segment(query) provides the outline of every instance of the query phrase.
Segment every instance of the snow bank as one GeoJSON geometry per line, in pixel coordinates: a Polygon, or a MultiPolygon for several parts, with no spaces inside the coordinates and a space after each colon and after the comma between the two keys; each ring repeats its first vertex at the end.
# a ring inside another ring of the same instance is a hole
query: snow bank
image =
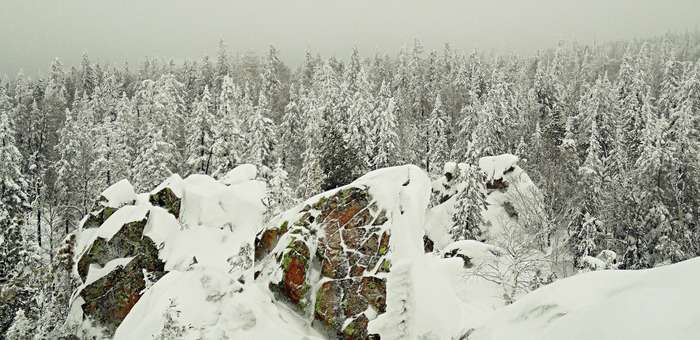
{"type": "Polygon", "coordinates": [[[469,340],[497,340],[504,339],[537,340],[579,339],[616,340],[622,339],[651,340],[661,339],[690,340],[698,339],[700,332],[700,311],[697,307],[700,295],[697,285],[700,280],[700,257],[680,263],[648,270],[632,271],[601,271],[582,274],[558,281],[531,293],[499,312],[483,326],[478,328],[469,336],[469,340]]]}

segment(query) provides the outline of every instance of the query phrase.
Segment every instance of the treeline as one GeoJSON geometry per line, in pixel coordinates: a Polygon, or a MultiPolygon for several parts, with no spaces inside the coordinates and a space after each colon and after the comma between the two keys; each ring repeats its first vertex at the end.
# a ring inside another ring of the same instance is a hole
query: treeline
{"type": "MultiPolygon", "coordinates": [[[[44,78],[32,79],[22,74],[0,81],[0,228],[0,285],[6,286],[27,274],[28,269],[57,267],[60,241],[72,232],[106,186],[126,177],[141,191],[150,190],[171,173],[221,176],[240,163],[252,163],[262,169],[260,176],[272,183],[271,209],[277,211],[295,200],[347,183],[369,170],[404,163],[417,164],[436,175],[448,160],[473,162],[480,156],[513,153],[523,158],[522,165],[543,191],[547,208],[540,229],[550,234],[565,231],[575,259],[612,249],[619,255],[622,268],[645,268],[697,256],[700,252],[700,61],[700,33],[669,35],[648,40],[589,46],[566,44],[530,57],[457,52],[446,44],[442,50],[425,51],[418,40],[394,56],[380,55],[364,57],[355,49],[346,61],[306,53],[303,63],[293,70],[282,62],[274,46],[261,56],[248,53],[232,57],[222,42],[215,57],[177,64],[149,58],[137,66],[95,64],[85,54],[79,66],[67,68],[55,59],[44,78]]],[[[16,305],[10,309],[2,307],[0,320],[10,320],[19,307],[38,320],[42,310],[16,305]]],[[[57,280],[51,277],[42,283],[46,288],[57,280]]]]}

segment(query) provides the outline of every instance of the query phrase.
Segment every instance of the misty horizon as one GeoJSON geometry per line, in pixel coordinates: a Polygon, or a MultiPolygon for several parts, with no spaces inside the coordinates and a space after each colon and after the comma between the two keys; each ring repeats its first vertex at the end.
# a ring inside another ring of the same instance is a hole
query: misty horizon
{"type": "Polygon", "coordinates": [[[693,32],[698,30],[697,22],[700,5],[693,1],[678,0],[672,8],[657,1],[592,1],[582,4],[572,1],[520,1],[506,0],[491,4],[446,0],[430,5],[413,0],[403,1],[392,0],[375,3],[363,0],[347,4],[334,1],[322,3],[317,0],[297,1],[293,5],[268,1],[245,4],[217,2],[205,4],[173,3],[166,6],[161,0],[139,5],[136,11],[130,1],[106,4],[95,4],[82,0],[57,5],[8,0],[0,17],[0,46],[4,46],[3,59],[0,63],[0,75],[12,78],[21,70],[28,76],[44,75],[52,59],[58,58],[67,67],[78,65],[83,54],[87,52],[93,62],[118,66],[126,62],[135,66],[146,58],[177,62],[215,55],[220,39],[225,42],[231,55],[253,52],[262,56],[270,44],[277,48],[283,61],[294,68],[303,60],[305,50],[346,61],[355,46],[365,55],[394,55],[404,46],[410,46],[414,39],[421,40],[426,50],[441,49],[446,42],[455,50],[528,55],[555,47],[561,42],[573,42],[586,45],[656,37],[671,33],[693,32]]]}

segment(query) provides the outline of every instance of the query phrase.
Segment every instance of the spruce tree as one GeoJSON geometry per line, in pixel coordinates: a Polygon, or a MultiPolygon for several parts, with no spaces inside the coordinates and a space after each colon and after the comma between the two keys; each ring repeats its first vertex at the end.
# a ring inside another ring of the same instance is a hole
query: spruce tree
{"type": "Polygon", "coordinates": [[[15,298],[6,300],[0,305],[0,335],[4,333],[10,325],[15,314],[26,301],[20,301],[26,298],[13,286],[15,278],[20,274],[26,247],[22,231],[24,223],[24,215],[28,210],[27,184],[21,171],[22,157],[16,146],[14,131],[11,124],[7,105],[1,105],[7,98],[4,89],[0,87],[0,164],[3,164],[0,168],[0,291],[14,291],[16,294],[15,298]]]}
{"type": "Polygon", "coordinates": [[[211,98],[208,87],[209,86],[205,86],[204,91],[200,99],[195,103],[195,110],[190,117],[188,126],[187,151],[188,156],[187,161],[189,168],[189,173],[209,174],[212,159],[213,137],[213,115],[211,111],[211,98]]]}
{"type": "Polygon", "coordinates": [[[268,185],[269,186],[269,190],[267,202],[268,214],[271,217],[277,215],[290,207],[294,201],[293,198],[292,191],[288,184],[288,174],[283,167],[281,160],[278,160],[275,165],[272,171],[268,185]]]}
{"type": "Polygon", "coordinates": [[[304,150],[302,154],[301,161],[302,161],[299,182],[297,190],[298,197],[310,197],[321,192],[325,177],[321,163],[322,151],[322,133],[323,119],[322,112],[313,98],[306,97],[302,99],[305,112],[305,125],[303,133],[304,139],[304,150]]]}
{"type": "Polygon", "coordinates": [[[447,115],[444,109],[440,95],[438,94],[435,100],[434,108],[428,119],[426,129],[427,129],[428,137],[426,141],[426,154],[425,165],[428,172],[433,173],[441,170],[442,166],[449,158],[449,149],[447,139],[447,115]]]}
{"type": "Polygon", "coordinates": [[[134,184],[135,188],[138,192],[150,191],[172,174],[171,168],[171,164],[173,157],[173,145],[165,141],[163,137],[162,129],[154,125],[148,126],[148,138],[146,142],[139,151],[136,161],[136,165],[133,171],[134,184]]]}
{"type": "Polygon", "coordinates": [[[399,147],[399,142],[397,133],[396,110],[396,105],[393,97],[392,97],[387,83],[383,82],[380,89],[379,97],[380,103],[377,109],[378,111],[376,115],[377,119],[374,124],[373,132],[370,139],[371,143],[366,143],[370,146],[371,156],[370,157],[372,168],[376,169],[391,166],[396,164],[397,154],[399,147]]]}
{"type": "Polygon", "coordinates": [[[252,114],[249,118],[247,125],[247,148],[246,157],[247,161],[261,168],[271,169],[272,163],[273,150],[276,143],[274,129],[274,124],[270,116],[270,104],[264,92],[260,92],[257,105],[255,107],[252,114]]]}
{"type": "Polygon", "coordinates": [[[472,239],[475,240],[481,240],[481,226],[483,222],[482,213],[486,206],[483,182],[484,184],[484,175],[479,168],[471,164],[467,164],[460,176],[462,189],[455,195],[455,210],[452,216],[453,225],[450,230],[450,234],[455,241],[472,239]]]}
{"type": "Polygon", "coordinates": [[[227,75],[223,77],[222,88],[219,98],[219,103],[217,115],[218,122],[212,126],[212,131],[214,138],[212,147],[214,166],[212,173],[216,174],[224,174],[234,168],[241,160],[244,149],[244,139],[240,114],[241,91],[233,82],[232,78],[227,75]]]}

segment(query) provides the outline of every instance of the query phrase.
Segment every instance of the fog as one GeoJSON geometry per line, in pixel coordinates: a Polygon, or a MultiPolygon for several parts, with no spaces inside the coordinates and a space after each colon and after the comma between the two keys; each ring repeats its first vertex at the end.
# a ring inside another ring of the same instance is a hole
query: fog
{"type": "Polygon", "coordinates": [[[669,32],[696,30],[700,21],[700,1],[694,0],[527,0],[356,0],[350,1],[328,0],[278,0],[232,1],[136,0],[102,1],[86,0],[52,1],[2,0],[0,7],[0,74],[13,75],[21,69],[29,75],[44,73],[53,58],[58,57],[67,65],[76,65],[85,51],[93,61],[121,64],[126,60],[138,64],[145,56],[178,60],[214,54],[219,40],[224,39],[232,53],[248,51],[264,51],[269,43],[279,48],[285,61],[294,65],[301,60],[306,48],[322,54],[346,58],[354,45],[365,55],[377,52],[393,54],[414,38],[421,39],[427,48],[437,48],[449,41],[455,49],[466,50],[473,49],[532,53],[538,49],[555,46],[559,40],[572,40],[587,43],[657,35],[669,32]]]}

